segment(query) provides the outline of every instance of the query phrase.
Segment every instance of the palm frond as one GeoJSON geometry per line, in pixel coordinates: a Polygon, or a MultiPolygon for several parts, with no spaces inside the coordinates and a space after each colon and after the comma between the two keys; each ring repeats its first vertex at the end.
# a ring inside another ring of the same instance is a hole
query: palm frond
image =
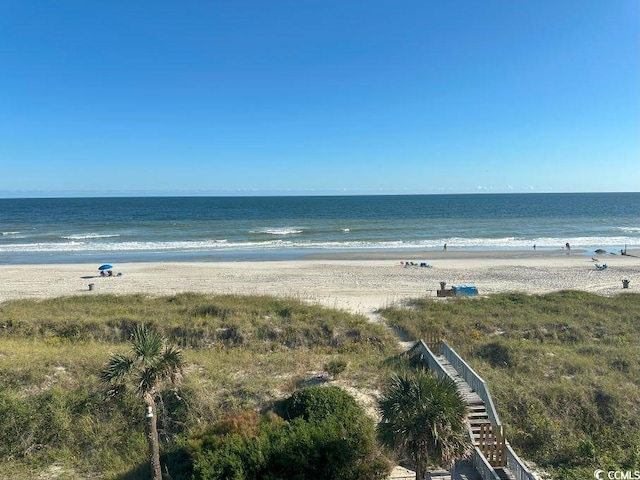
{"type": "Polygon", "coordinates": [[[466,454],[469,450],[466,434],[466,406],[454,383],[449,379],[437,379],[433,374],[423,371],[418,371],[412,374],[393,377],[378,405],[382,418],[378,428],[379,439],[385,445],[403,453],[418,463],[426,464],[428,454],[434,455],[441,463],[448,465],[458,456],[466,454]]]}
{"type": "Polygon", "coordinates": [[[155,362],[161,353],[164,345],[165,339],[159,332],[143,324],[137,326],[132,333],[131,346],[135,357],[144,365],[151,364],[155,362]]]}
{"type": "Polygon", "coordinates": [[[100,375],[101,382],[105,384],[114,384],[123,383],[126,378],[131,372],[134,365],[134,360],[122,354],[113,354],[111,357],[107,365],[100,375]]]}
{"type": "Polygon", "coordinates": [[[147,365],[141,372],[137,387],[140,392],[154,392],[163,384],[167,382],[176,382],[181,378],[185,362],[180,348],[173,346],[167,346],[164,350],[161,356],[152,364],[147,365]]]}
{"type": "Polygon", "coordinates": [[[119,396],[123,394],[126,390],[126,383],[120,383],[118,384],[111,384],[104,393],[104,399],[109,400],[119,396]]]}
{"type": "Polygon", "coordinates": [[[139,393],[143,396],[147,394],[153,395],[155,392],[157,383],[157,374],[155,365],[151,365],[146,368],[140,371],[140,374],[137,378],[136,388],[139,393]]]}
{"type": "Polygon", "coordinates": [[[179,380],[182,376],[184,367],[187,366],[182,354],[182,350],[176,346],[167,346],[164,351],[158,363],[159,375],[163,381],[169,380],[172,382],[179,380]]]}

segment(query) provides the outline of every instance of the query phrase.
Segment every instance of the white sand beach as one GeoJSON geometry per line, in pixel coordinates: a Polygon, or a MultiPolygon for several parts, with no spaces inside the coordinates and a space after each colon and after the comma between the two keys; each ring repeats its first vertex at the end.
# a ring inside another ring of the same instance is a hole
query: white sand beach
{"type": "Polygon", "coordinates": [[[127,263],[114,265],[114,272],[123,274],[115,277],[99,277],[96,264],[0,265],[0,302],[20,298],[44,298],[61,296],[140,293],[163,295],[185,292],[204,292],[220,294],[261,294],[293,297],[331,307],[364,313],[411,298],[426,296],[435,297],[441,280],[450,285],[475,285],[481,295],[510,291],[541,293],[566,289],[582,290],[604,295],[640,290],[640,257],[629,255],[605,255],[599,262],[608,266],[607,270],[597,270],[591,257],[583,254],[498,252],[433,252],[423,258],[412,255],[405,258],[416,263],[427,262],[431,268],[415,266],[406,268],[401,265],[399,254],[372,254],[342,258],[338,256],[291,261],[241,262],[221,262],[127,263]],[[629,289],[622,290],[622,279],[629,279],[629,289]]]}

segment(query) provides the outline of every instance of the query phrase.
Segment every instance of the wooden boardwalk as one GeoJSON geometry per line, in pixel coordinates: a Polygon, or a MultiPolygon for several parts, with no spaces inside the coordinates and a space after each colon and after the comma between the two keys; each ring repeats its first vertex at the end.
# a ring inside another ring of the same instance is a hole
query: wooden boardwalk
{"type": "Polygon", "coordinates": [[[500,421],[486,382],[443,340],[431,335],[425,340],[418,341],[411,350],[416,349],[432,371],[442,378],[446,376],[454,382],[467,406],[467,416],[469,433],[473,446],[470,462],[471,472],[460,476],[459,480],[474,480],[478,478],[485,480],[538,480],[537,476],[529,469],[507,442],[504,427],[500,421]]]}
{"type": "Polygon", "coordinates": [[[501,480],[516,480],[516,478],[506,466],[506,455],[505,451],[506,443],[503,429],[499,432],[493,431],[497,428],[491,424],[484,401],[467,383],[444,355],[434,355],[448,376],[452,379],[467,405],[467,418],[474,446],[478,447],[483,453],[497,476],[501,480]]]}

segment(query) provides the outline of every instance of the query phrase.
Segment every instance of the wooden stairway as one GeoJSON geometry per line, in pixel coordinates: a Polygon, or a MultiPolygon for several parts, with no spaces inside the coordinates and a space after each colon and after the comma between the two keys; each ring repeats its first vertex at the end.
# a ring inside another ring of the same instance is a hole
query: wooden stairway
{"type": "Polygon", "coordinates": [[[480,430],[481,426],[490,423],[489,418],[483,402],[478,404],[468,404],[467,413],[467,419],[469,424],[474,445],[478,445],[480,438],[480,430]]]}
{"type": "Polygon", "coordinates": [[[491,432],[491,423],[484,402],[478,394],[474,391],[471,388],[451,364],[445,356],[441,355],[436,355],[436,357],[449,377],[453,380],[467,405],[467,418],[470,430],[470,434],[474,445],[480,448],[483,453],[488,450],[489,454],[484,454],[498,476],[501,480],[515,480],[515,476],[512,473],[506,466],[506,460],[504,452],[499,452],[491,445],[487,448],[487,440],[497,438],[503,440],[499,448],[503,447],[505,442],[503,431],[494,437],[490,432],[487,436],[487,431],[491,432]]]}

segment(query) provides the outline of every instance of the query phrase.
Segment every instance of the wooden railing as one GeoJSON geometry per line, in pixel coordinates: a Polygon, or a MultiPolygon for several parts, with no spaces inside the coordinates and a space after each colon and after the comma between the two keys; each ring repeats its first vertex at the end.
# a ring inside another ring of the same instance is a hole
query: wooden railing
{"type": "Polygon", "coordinates": [[[440,350],[442,355],[446,358],[465,381],[480,397],[483,401],[489,418],[492,424],[499,425],[501,424],[486,383],[445,341],[441,341],[440,350]]]}
{"type": "Polygon", "coordinates": [[[478,447],[474,446],[472,453],[472,462],[475,470],[483,480],[500,480],[500,478],[495,471],[478,447]]]}
{"type": "MultiPolygon", "coordinates": [[[[439,351],[455,369],[465,381],[480,397],[483,401],[490,421],[493,425],[500,426],[501,424],[486,383],[444,340],[439,343],[439,351]]],[[[512,448],[507,441],[506,448],[506,465],[517,480],[536,480],[535,476],[528,469],[512,448]]],[[[499,478],[480,449],[476,445],[472,452],[472,459],[474,467],[483,480],[499,480],[499,478]]],[[[421,339],[418,346],[429,366],[440,378],[448,375],[431,349],[421,339]]]]}
{"type": "Polygon", "coordinates": [[[418,346],[426,361],[430,369],[440,378],[447,377],[448,375],[441,364],[436,357],[432,350],[426,344],[423,340],[419,340],[418,346]]]}
{"type": "Polygon", "coordinates": [[[517,480],[536,480],[536,478],[524,464],[509,444],[508,443],[506,449],[507,457],[507,466],[517,480]]]}

